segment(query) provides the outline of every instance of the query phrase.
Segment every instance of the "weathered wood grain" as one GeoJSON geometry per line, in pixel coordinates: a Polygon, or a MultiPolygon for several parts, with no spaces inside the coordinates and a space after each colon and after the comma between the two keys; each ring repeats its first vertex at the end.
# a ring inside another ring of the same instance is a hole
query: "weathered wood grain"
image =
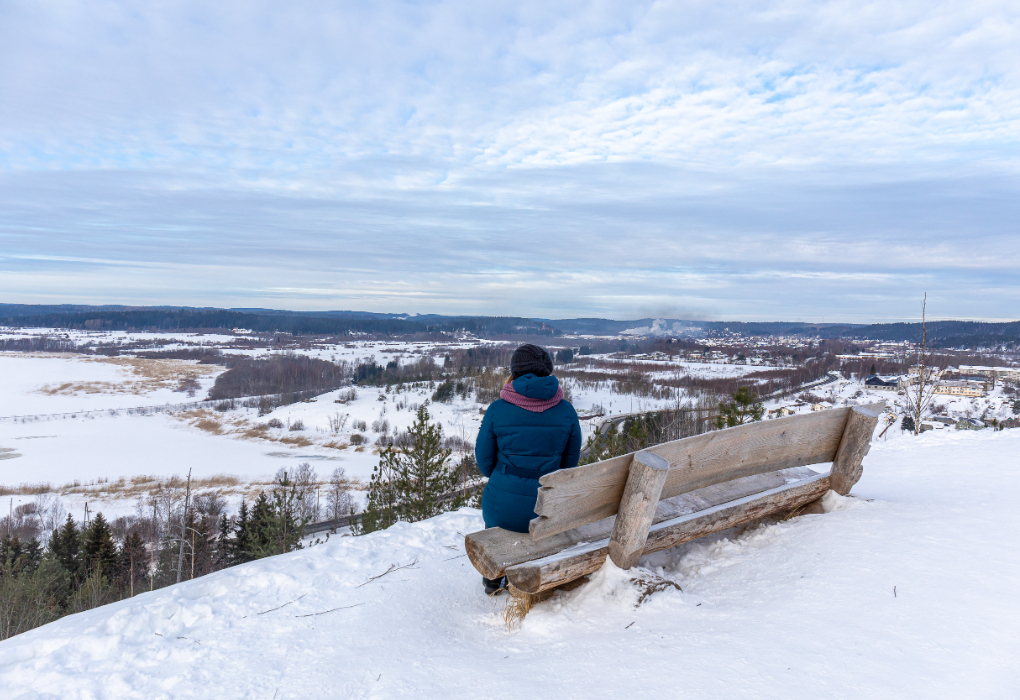
{"type": "MultiPolygon", "coordinates": [[[[465,547],[472,564],[485,578],[494,579],[502,576],[508,567],[550,555],[580,543],[593,542],[609,538],[615,525],[615,515],[583,526],[536,541],[527,533],[518,533],[495,527],[467,535],[465,539],[465,547]]],[[[807,467],[800,467],[737,479],[658,501],[652,525],[771,489],[818,476],[817,472],[807,467]]]]}
{"type": "MultiPolygon", "coordinates": [[[[833,462],[850,410],[842,408],[773,420],[757,422],[658,445],[646,450],[666,459],[671,466],[662,492],[662,499],[738,478],[797,466],[833,462]]],[[[620,501],[633,454],[603,462],[555,472],[542,477],[536,509],[537,518],[530,523],[532,538],[541,539],[614,514],[620,501]]]]}
{"type": "Polygon", "coordinates": [[[862,476],[862,460],[869,450],[872,437],[878,421],[878,414],[863,407],[854,407],[851,411],[830,471],[832,489],[841,495],[847,495],[862,476]]]}
{"type": "Polygon", "coordinates": [[[538,517],[531,521],[529,528],[532,538],[539,539],[614,515],[621,499],[633,457],[632,453],[600,462],[559,471],[543,476],[540,480],[535,510],[538,517]]]}
{"type": "MultiPolygon", "coordinates": [[[[829,475],[818,475],[812,479],[772,489],[653,525],[642,554],[668,549],[704,536],[774,514],[790,510],[817,499],[829,489],[829,475]]],[[[534,594],[595,572],[601,567],[608,555],[609,543],[608,539],[593,543],[579,544],[549,556],[508,567],[505,572],[509,583],[519,590],[534,594]]]]}
{"type": "Polygon", "coordinates": [[[634,456],[609,543],[609,555],[618,567],[628,569],[637,564],[643,550],[669,469],[669,464],[664,458],[646,451],[638,451],[634,456]]]}

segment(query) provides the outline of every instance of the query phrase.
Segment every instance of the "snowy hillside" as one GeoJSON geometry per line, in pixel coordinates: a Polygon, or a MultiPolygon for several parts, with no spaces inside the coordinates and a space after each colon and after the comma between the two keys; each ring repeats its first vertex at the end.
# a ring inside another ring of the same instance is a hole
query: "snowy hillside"
{"type": "Polygon", "coordinates": [[[1020,581],[1020,509],[1020,430],[978,433],[941,431],[874,445],[853,498],[839,500],[834,511],[752,529],[645,558],[641,564],[676,581],[684,590],[659,593],[635,609],[636,594],[624,578],[612,573],[535,607],[518,630],[507,632],[500,617],[505,598],[487,599],[464,553],[462,534],[482,528],[478,512],[467,510],[357,538],[334,539],[325,545],[244,565],[62,620],[0,643],[0,697],[17,698],[497,698],[687,697],[722,698],[1003,698],[1020,696],[1020,606],[1016,594],[1020,581]]]}

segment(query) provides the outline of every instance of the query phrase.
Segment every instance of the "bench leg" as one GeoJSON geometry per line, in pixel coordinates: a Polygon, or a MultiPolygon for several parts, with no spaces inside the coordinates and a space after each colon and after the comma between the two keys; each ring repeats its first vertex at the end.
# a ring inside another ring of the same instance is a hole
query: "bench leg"
{"type": "Polygon", "coordinates": [[[609,556],[616,565],[623,569],[629,569],[638,563],[642,553],[668,472],[669,464],[664,458],[646,451],[639,451],[634,456],[616,518],[609,544],[609,556]]]}
{"type": "Polygon", "coordinates": [[[873,432],[878,420],[878,414],[866,408],[855,406],[850,413],[839,445],[835,456],[830,474],[830,488],[845,497],[862,476],[862,460],[869,450],[873,432]]]}

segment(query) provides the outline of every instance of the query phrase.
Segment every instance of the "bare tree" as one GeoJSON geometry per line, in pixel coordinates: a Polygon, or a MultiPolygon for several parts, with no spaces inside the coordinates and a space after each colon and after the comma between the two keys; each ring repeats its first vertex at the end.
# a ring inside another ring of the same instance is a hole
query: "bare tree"
{"type": "Polygon", "coordinates": [[[318,486],[316,472],[309,462],[305,462],[286,473],[282,469],[277,472],[276,478],[278,482],[282,476],[286,476],[292,482],[295,494],[297,509],[296,516],[299,520],[304,519],[312,523],[319,519],[319,506],[316,491],[318,486]]]}
{"type": "Polygon", "coordinates": [[[329,423],[329,427],[331,434],[336,435],[340,434],[343,430],[349,418],[349,414],[345,413],[341,413],[337,411],[334,416],[328,418],[329,423]]]}
{"type": "Polygon", "coordinates": [[[186,527],[188,510],[190,503],[190,489],[191,471],[189,468],[185,498],[184,511],[183,515],[181,519],[180,542],[177,569],[177,583],[181,583],[184,561],[184,549],[187,538],[186,527]]]}
{"type": "MultiPolygon", "coordinates": [[[[343,467],[336,467],[330,477],[326,503],[327,507],[327,518],[336,523],[340,518],[353,516],[355,512],[355,504],[350,492],[350,483],[343,467]]],[[[337,530],[334,524],[333,533],[337,530]]]]}
{"type": "Polygon", "coordinates": [[[915,435],[919,434],[921,429],[921,420],[928,408],[938,388],[943,370],[937,366],[932,352],[927,344],[926,313],[926,292],[922,308],[922,332],[921,341],[916,353],[916,365],[917,373],[916,380],[909,374],[904,396],[903,407],[905,414],[913,418],[915,435]]]}

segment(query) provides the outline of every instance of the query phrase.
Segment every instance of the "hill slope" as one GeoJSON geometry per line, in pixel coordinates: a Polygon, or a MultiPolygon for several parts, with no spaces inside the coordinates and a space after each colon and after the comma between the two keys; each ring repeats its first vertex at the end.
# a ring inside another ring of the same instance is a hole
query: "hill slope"
{"type": "Polygon", "coordinates": [[[4,698],[360,698],[418,697],[455,698],[628,697],[635,692],[654,697],[822,698],[827,697],[1016,697],[1020,689],[1017,585],[1020,581],[1020,511],[1014,506],[1020,486],[1020,430],[993,434],[944,431],[874,445],[854,499],[840,499],[836,510],[750,530],[647,558],[642,564],[674,578],[684,590],[659,593],[635,610],[636,593],[612,574],[536,607],[518,630],[507,632],[500,618],[504,599],[487,599],[463,551],[462,534],[482,527],[478,511],[468,510],[358,538],[335,539],[325,545],[239,567],[56,622],[0,644],[0,683],[4,698]]]}

